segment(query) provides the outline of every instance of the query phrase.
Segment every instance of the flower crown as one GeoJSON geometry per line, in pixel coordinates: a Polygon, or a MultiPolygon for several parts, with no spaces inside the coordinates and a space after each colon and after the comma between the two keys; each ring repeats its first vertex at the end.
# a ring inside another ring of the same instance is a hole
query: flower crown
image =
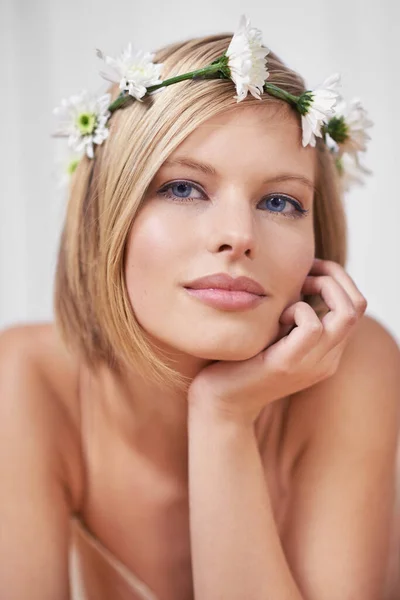
{"type": "Polygon", "coordinates": [[[242,15],[238,29],[234,35],[226,52],[206,67],[167,79],[161,80],[162,64],[152,62],[154,54],[133,49],[130,43],[120,56],[114,59],[97,50],[97,55],[110,67],[109,72],[100,72],[101,76],[108,81],[119,83],[120,95],[111,103],[111,94],[107,93],[97,97],[84,90],[79,94],[62,100],[61,105],[52,111],[60,118],[60,128],[53,136],[68,137],[68,146],[80,156],[69,164],[68,172],[72,175],[83,153],[94,159],[94,146],[102,144],[109,136],[108,121],[115,110],[126,107],[135,100],[141,101],[145,95],[151,95],[170,85],[189,79],[230,79],[235,83],[237,103],[243,101],[249,92],[256,98],[261,100],[260,94],[264,92],[286,101],[300,113],[302,128],[302,146],[316,146],[316,137],[322,138],[333,155],[345,191],[353,182],[363,183],[362,174],[372,173],[360,164],[358,153],[366,151],[366,142],[371,138],[365,130],[373,125],[358,98],[353,99],[348,109],[337,90],[340,85],[340,74],[332,74],[320,86],[296,96],[267,81],[269,76],[266,57],[270,50],[263,45],[261,31],[250,26],[250,20],[242,15]]]}

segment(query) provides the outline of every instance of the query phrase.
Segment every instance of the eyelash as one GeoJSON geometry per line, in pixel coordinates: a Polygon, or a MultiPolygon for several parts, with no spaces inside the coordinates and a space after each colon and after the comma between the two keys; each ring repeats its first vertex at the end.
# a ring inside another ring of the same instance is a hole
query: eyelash
{"type": "MultiPolygon", "coordinates": [[[[193,183],[186,180],[179,180],[167,184],[160,189],[157,193],[170,199],[180,202],[192,202],[199,199],[198,198],[188,197],[181,197],[171,194],[171,188],[178,185],[183,184],[193,188],[203,194],[204,194],[203,190],[193,183]]],[[[294,206],[296,213],[284,213],[279,211],[275,211],[267,209],[270,213],[280,215],[284,217],[297,219],[298,218],[305,217],[310,211],[302,208],[299,203],[284,194],[270,194],[270,195],[262,199],[263,200],[276,197],[280,197],[294,206]]]]}

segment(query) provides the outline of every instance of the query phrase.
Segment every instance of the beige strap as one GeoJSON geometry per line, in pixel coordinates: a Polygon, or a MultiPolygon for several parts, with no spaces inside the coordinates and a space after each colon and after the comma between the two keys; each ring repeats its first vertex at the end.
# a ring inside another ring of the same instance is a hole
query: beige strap
{"type": "Polygon", "coordinates": [[[79,519],[75,517],[74,520],[76,523],[76,528],[81,536],[102,555],[105,560],[110,563],[113,568],[132,588],[135,592],[139,594],[142,600],[159,600],[155,594],[150,589],[147,585],[143,582],[107,549],[85,526],[79,519]]]}

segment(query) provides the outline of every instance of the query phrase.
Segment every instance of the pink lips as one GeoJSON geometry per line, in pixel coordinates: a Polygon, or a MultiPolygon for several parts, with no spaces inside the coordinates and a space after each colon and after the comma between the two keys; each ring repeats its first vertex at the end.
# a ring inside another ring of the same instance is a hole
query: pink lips
{"type": "Polygon", "coordinates": [[[227,310],[236,310],[252,308],[258,305],[267,295],[265,290],[259,283],[252,279],[244,276],[233,278],[225,273],[219,273],[203,277],[188,283],[184,285],[190,295],[194,296],[209,305],[227,310]]]}

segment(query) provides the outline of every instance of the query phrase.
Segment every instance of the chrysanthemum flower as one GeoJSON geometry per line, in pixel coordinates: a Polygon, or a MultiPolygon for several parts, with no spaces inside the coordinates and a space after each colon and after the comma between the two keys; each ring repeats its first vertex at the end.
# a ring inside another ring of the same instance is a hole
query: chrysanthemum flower
{"type": "Polygon", "coordinates": [[[301,144],[305,147],[309,144],[315,148],[316,143],[316,137],[322,137],[321,129],[324,123],[327,123],[329,118],[334,115],[334,108],[339,97],[337,89],[340,85],[340,74],[333,74],[325,80],[322,84],[312,91],[307,91],[302,94],[298,101],[298,105],[301,115],[303,135],[301,144]]]}
{"type": "Polygon", "coordinates": [[[269,49],[262,46],[262,34],[260,30],[250,27],[250,20],[242,14],[239,24],[238,30],[234,35],[226,52],[231,78],[235,84],[237,95],[233,97],[239,102],[243,100],[249,91],[256,99],[261,99],[260,94],[262,93],[264,83],[269,76],[265,57],[269,54],[269,49]]]}
{"type": "Polygon", "coordinates": [[[71,181],[71,179],[82,157],[82,153],[78,155],[74,153],[68,152],[68,155],[64,156],[55,159],[53,166],[51,170],[51,177],[57,189],[61,189],[67,187],[71,181]]]}
{"type": "Polygon", "coordinates": [[[93,144],[100,145],[108,136],[109,132],[106,123],[110,115],[108,108],[111,99],[111,95],[107,93],[99,97],[91,96],[88,91],[83,90],[80,94],[72,96],[68,99],[62,99],[61,106],[54,109],[53,113],[60,118],[60,128],[55,136],[68,136],[68,145],[74,152],[79,153],[83,150],[89,158],[93,158],[94,154],[93,144]]]}
{"type": "Polygon", "coordinates": [[[127,47],[117,59],[105,55],[99,50],[96,51],[99,58],[103,59],[110,68],[110,73],[104,72],[100,72],[101,76],[109,81],[118,83],[121,91],[126,91],[133,97],[139,100],[146,94],[147,87],[161,83],[160,75],[163,67],[163,63],[153,63],[154,54],[140,50],[133,50],[130,42],[127,47]]]}
{"type": "Polygon", "coordinates": [[[347,192],[354,184],[361,185],[365,185],[365,175],[371,175],[372,171],[360,164],[358,156],[355,154],[343,153],[342,155],[336,157],[336,165],[339,173],[341,186],[343,191],[347,192]]]}
{"type": "Polygon", "coordinates": [[[360,151],[366,151],[366,147],[367,141],[371,139],[366,129],[373,126],[374,123],[368,118],[367,112],[363,107],[359,98],[354,98],[347,109],[344,99],[335,109],[335,115],[328,123],[327,131],[333,139],[337,142],[339,155],[346,153],[355,154],[360,151]]]}

